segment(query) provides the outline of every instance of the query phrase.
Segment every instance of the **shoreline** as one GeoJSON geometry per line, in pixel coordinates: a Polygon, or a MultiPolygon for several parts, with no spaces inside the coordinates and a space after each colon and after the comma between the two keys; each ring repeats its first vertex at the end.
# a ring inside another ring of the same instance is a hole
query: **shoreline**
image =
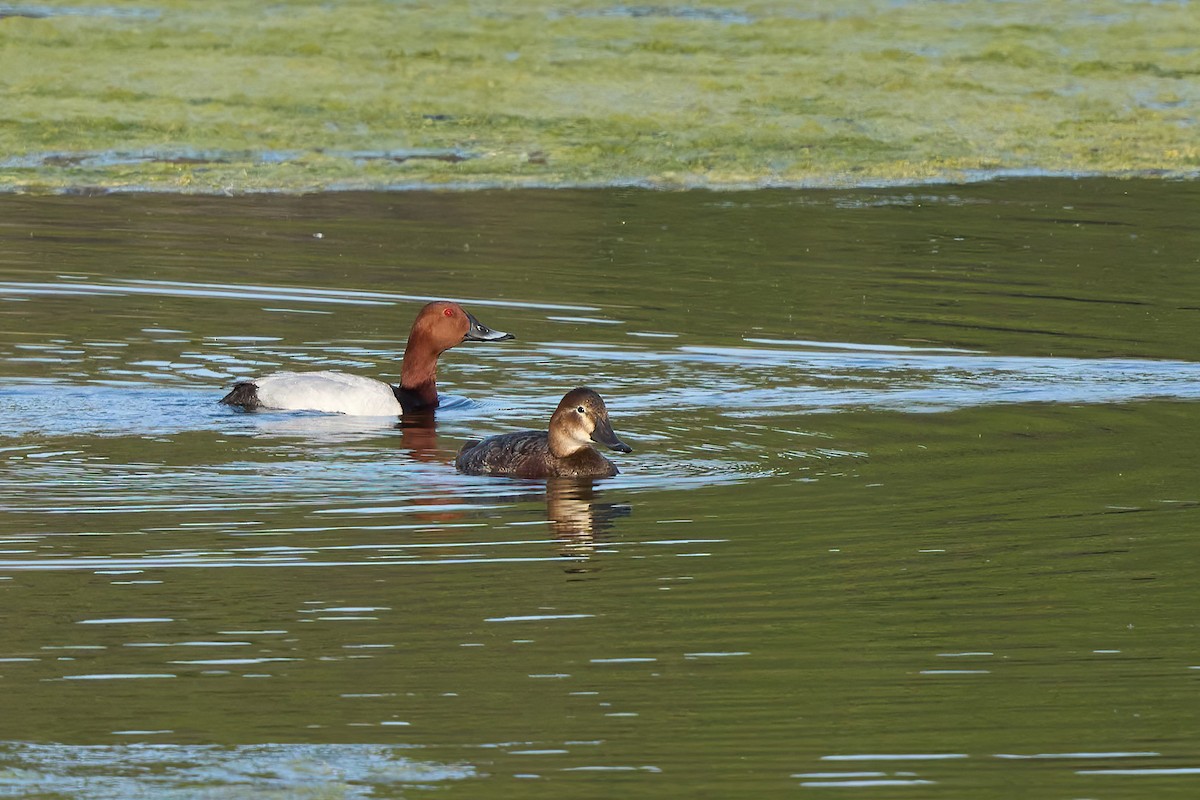
{"type": "Polygon", "coordinates": [[[663,189],[813,188],[963,182],[1018,175],[1193,178],[1200,173],[1200,18],[1192,4],[1062,0],[1022,3],[963,0],[953,3],[814,0],[802,8],[783,0],[749,0],[734,9],[706,0],[680,5],[614,5],[612,0],[447,0],[434,6],[367,0],[249,4],[232,0],[68,0],[60,6],[0,5],[0,192],[153,191],[208,194],[319,191],[642,186],[663,189]]]}
{"type": "Polygon", "coordinates": [[[800,181],[785,181],[768,178],[756,181],[723,182],[703,179],[665,180],[649,178],[634,178],[584,182],[525,180],[428,181],[364,183],[346,182],[323,185],[292,186],[272,185],[237,186],[171,185],[166,183],[105,185],[85,183],[73,183],[25,185],[0,184],[0,196],[95,196],[129,194],[151,194],[193,196],[297,196],[328,193],[404,193],[435,192],[458,193],[501,191],[583,191],[634,190],[654,192],[701,191],[730,194],[760,191],[844,191],[971,185],[1005,181],[1075,180],[1158,181],[1183,182],[1200,180],[1200,170],[1130,170],[1119,172],[1052,171],[1037,169],[998,169],[923,175],[904,178],[823,175],[800,181]]]}

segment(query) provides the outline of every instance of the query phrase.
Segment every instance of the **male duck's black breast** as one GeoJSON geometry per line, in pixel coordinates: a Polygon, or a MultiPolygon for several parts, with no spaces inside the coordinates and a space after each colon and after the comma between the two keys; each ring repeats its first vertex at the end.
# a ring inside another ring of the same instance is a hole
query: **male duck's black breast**
{"type": "Polygon", "coordinates": [[[437,397],[430,403],[418,393],[398,386],[391,386],[392,390],[404,413],[431,412],[440,405],[437,397]]]}

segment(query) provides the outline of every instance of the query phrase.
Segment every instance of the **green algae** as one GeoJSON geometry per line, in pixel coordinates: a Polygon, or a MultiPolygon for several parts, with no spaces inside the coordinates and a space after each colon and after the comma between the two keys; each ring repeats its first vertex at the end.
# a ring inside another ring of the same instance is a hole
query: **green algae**
{"type": "Polygon", "coordinates": [[[259,4],[227,1],[81,2],[32,6],[39,15],[0,18],[0,186],[34,192],[83,187],[213,192],[416,186],[574,186],[627,184],[678,186],[832,185],[951,180],[1001,173],[1195,175],[1200,169],[1200,16],[1190,4],[1124,0],[948,3],[856,2],[625,5],[602,2],[387,2],[380,0],[259,4]]]}

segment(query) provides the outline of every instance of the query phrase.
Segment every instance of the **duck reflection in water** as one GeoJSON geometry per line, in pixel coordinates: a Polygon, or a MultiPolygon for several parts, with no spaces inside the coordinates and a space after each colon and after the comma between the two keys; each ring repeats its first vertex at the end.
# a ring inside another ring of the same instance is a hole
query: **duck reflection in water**
{"type": "MultiPolygon", "coordinates": [[[[520,484],[529,490],[479,496],[454,497],[453,502],[470,504],[475,501],[491,509],[498,502],[514,504],[544,501],[549,529],[557,545],[558,555],[570,560],[563,570],[569,574],[582,574],[594,571],[595,567],[587,563],[597,551],[613,540],[614,521],[632,514],[631,504],[600,501],[601,491],[593,479],[556,477],[546,480],[544,494],[529,481],[520,484]]],[[[437,435],[430,416],[429,426],[411,423],[407,419],[400,427],[405,448],[410,449],[414,459],[427,463],[444,461],[444,453],[437,451],[437,435]]],[[[412,518],[434,523],[460,522],[472,515],[470,511],[444,509],[449,498],[441,491],[425,497],[413,498],[414,505],[430,504],[438,509],[415,513],[412,518]]]]}
{"type": "MultiPolygon", "coordinates": [[[[519,467],[513,472],[526,473],[531,466],[529,454],[538,469],[543,469],[548,460],[561,463],[553,465],[557,471],[567,471],[567,475],[537,475],[545,479],[546,516],[562,556],[572,560],[567,573],[584,573],[592,570],[583,564],[609,537],[613,521],[632,512],[629,504],[598,502],[599,491],[593,477],[606,477],[617,473],[616,467],[590,446],[598,442],[623,453],[631,450],[612,430],[603,401],[599,395],[588,389],[576,389],[563,398],[549,431],[516,434],[522,445],[529,434],[534,434],[532,449],[516,447],[519,458],[512,460],[513,449],[502,446],[498,449],[484,448],[479,452],[489,454],[492,468],[519,467]],[[549,445],[558,427],[558,439],[569,438],[568,457],[560,459],[551,454],[549,445]],[[563,437],[564,428],[570,436],[563,437]],[[578,475],[590,471],[593,475],[578,475]]],[[[396,426],[401,436],[402,446],[416,462],[444,463],[445,455],[439,444],[436,415],[431,411],[404,414],[396,426]]],[[[542,491],[533,491],[527,481],[516,485],[530,489],[496,495],[489,492],[483,500],[490,505],[498,499],[514,503],[543,499],[542,491]]],[[[469,443],[460,453],[456,464],[462,472],[472,472],[471,465],[464,465],[463,454],[473,450],[474,443],[469,443]]],[[[485,439],[485,444],[498,440],[502,445],[515,435],[485,439]]],[[[430,503],[445,504],[445,497],[430,498],[430,503]]],[[[457,511],[448,515],[459,519],[463,512],[457,511]]],[[[501,471],[511,477],[530,477],[501,471]]],[[[444,520],[446,511],[435,516],[444,520]]]]}
{"type": "MultiPolygon", "coordinates": [[[[590,558],[594,551],[610,539],[614,520],[632,514],[631,505],[596,501],[598,492],[592,479],[560,478],[549,478],[546,487],[547,517],[551,524],[554,535],[560,544],[560,553],[564,556],[582,560],[590,558]]],[[[576,565],[567,572],[587,572],[587,568],[576,565]]]]}
{"type": "MultiPolygon", "coordinates": [[[[607,407],[599,394],[587,387],[579,387],[565,394],[550,419],[548,429],[513,432],[465,443],[456,457],[455,467],[465,474],[546,480],[547,515],[556,538],[562,545],[562,555],[575,559],[589,558],[614,518],[631,513],[628,505],[595,502],[594,479],[616,476],[619,472],[617,466],[598,451],[594,445],[602,445],[617,452],[628,453],[633,450],[617,436],[610,423],[607,407]]],[[[567,571],[583,572],[588,570],[577,566],[567,571]]]]}
{"type": "Polygon", "coordinates": [[[441,463],[445,458],[438,450],[438,440],[435,414],[431,411],[405,413],[394,426],[399,431],[403,448],[409,451],[414,460],[425,463],[441,463]]]}

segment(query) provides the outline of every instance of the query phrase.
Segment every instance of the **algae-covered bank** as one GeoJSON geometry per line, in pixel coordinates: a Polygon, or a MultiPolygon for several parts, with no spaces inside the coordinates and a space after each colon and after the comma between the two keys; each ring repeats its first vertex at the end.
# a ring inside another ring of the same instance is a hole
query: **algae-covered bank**
{"type": "Polygon", "coordinates": [[[908,2],[893,0],[624,4],[610,0],[247,2],[233,0],[0,3],[0,188],[51,192],[73,188],[234,191],[501,185],[807,186],[937,180],[1011,173],[1194,175],[1200,168],[1200,9],[1190,2],[1095,0],[908,2]]]}

